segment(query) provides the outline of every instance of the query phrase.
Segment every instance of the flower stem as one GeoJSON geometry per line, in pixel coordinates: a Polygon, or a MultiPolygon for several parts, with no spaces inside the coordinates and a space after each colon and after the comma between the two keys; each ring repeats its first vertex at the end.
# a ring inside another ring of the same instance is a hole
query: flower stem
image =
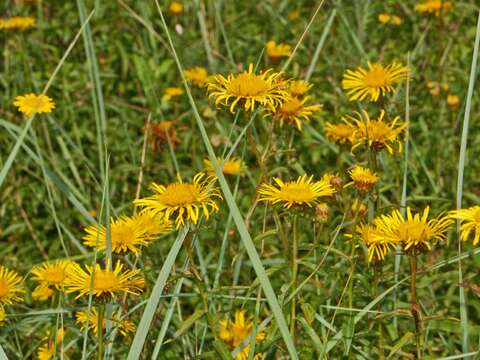
{"type": "Polygon", "coordinates": [[[415,324],[416,350],[416,359],[422,359],[421,349],[421,345],[422,327],[421,319],[420,308],[417,301],[417,289],[416,285],[417,265],[417,260],[415,252],[410,256],[411,272],[411,311],[413,318],[414,316],[415,324]]]}
{"type": "Polygon", "coordinates": [[[99,304],[97,309],[98,315],[97,324],[98,330],[97,334],[98,342],[98,351],[97,358],[98,360],[102,360],[103,358],[104,348],[103,335],[103,327],[104,315],[105,305],[103,304],[99,304]]]}
{"type": "MultiPolygon", "coordinates": [[[[292,292],[296,291],[297,284],[298,266],[297,260],[298,250],[298,237],[297,214],[294,214],[292,221],[293,234],[292,241],[291,261],[292,283],[292,292]]],[[[291,307],[290,332],[293,337],[295,332],[296,310],[296,295],[292,298],[291,307]]]]}

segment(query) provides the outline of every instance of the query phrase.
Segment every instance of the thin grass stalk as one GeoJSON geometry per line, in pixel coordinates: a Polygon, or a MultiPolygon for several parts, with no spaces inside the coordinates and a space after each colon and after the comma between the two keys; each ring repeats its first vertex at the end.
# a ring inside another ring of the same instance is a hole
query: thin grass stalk
{"type": "Polygon", "coordinates": [[[416,359],[422,359],[421,338],[423,336],[422,331],[421,309],[420,309],[417,298],[417,255],[415,249],[410,256],[411,274],[411,282],[410,286],[411,296],[411,312],[414,319],[415,325],[416,352],[416,359]]]}
{"type": "MultiPolygon", "coordinates": [[[[480,11],[479,13],[477,23],[477,27],[472,62],[470,72],[469,83],[464,117],[459,158],[457,184],[456,206],[459,210],[462,206],[462,193],[464,172],[466,157],[467,140],[468,136],[470,115],[472,103],[472,99],[476,76],[480,37],[480,11]]],[[[466,299],[465,290],[462,285],[463,279],[462,263],[459,259],[458,266],[459,296],[460,310],[460,316],[462,328],[462,349],[464,353],[469,353],[469,332],[468,315],[466,305],[466,299]]],[[[457,221],[458,255],[460,255],[462,251],[462,243],[459,236],[460,222],[458,219],[457,221]]]]}
{"type": "MultiPolygon", "coordinates": [[[[291,254],[291,262],[292,284],[292,292],[295,293],[297,285],[298,269],[298,259],[297,261],[298,253],[298,214],[294,213],[292,217],[292,230],[293,230],[291,254]]],[[[296,309],[296,300],[297,296],[295,295],[292,299],[291,303],[290,326],[290,333],[293,338],[295,338],[296,309]]]]}

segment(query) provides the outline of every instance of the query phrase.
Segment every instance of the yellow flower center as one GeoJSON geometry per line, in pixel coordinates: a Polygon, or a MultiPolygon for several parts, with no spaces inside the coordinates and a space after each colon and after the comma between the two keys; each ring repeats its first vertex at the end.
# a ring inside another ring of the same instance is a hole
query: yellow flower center
{"type": "Polygon", "coordinates": [[[242,73],[233,78],[228,86],[226,92],[235,96],[245,97],[254,96],[260,95],[265,93],[268,89],[268,84],[261,76],[253,74],[247,73],[242,73]]]}
{"type": "Polygon", "coordinates": [[[296,98],[292,98],[287,101],[281,106],[280,111],[284,116],[291,116],[297,114],[302,107],[301,101],[296,98]]]}
{"type": "Polygon", "coordinates": [[[112,272],[105,270],[99,270],[97,269],[94,274],[93,289],[100,291],[110,291],[115,289],[118,287],[119,281],[118,277],[112,272]]]}
{"type": "Polygon", "coordinates": [[[10,291],[10,289],[9,284],[6,279],[0,279],[0,299],[8,295],[10,291]]]}
{"type": "Polygon", "coordinates": [[[305,185],[294,183],[286,184],[281,190],[281,195],[285,200],[295,202],[308,202],[316,197],[314,192],[310,188],[303,186],[305,185]]]}
{"type": "Polygon", "coordinates": [[[42,275],[42,280],[54,284],[58,284],[62,283],[65,279],[65,274],[64,269],[60,268],[48,268],[50,269],[45,269],[42,275]]]}
{"type": "Polygon", "coordinates": [[[428,240],[430,232],[427,224],[419,221],[408,221],[399,225],[398,229],[400,236],[400,238],[406,241],[424,242],[424,241],[428,240]]]}
{"type": "Polygon", "coordinates": [[[170,207],[190,205],[195,203],[199,197],[200,193],[198,189],[195,185],[187,183],[175,183],[167,186],[166,191],[161,195],[161,200],[166,206],[170,207]]]}
{"type": "Polygon", "coordinates": [[[135,239],[135,235],[131,227],[126,225],[118,225],[120,226],[116,226],[111,229],[111,235],[112,243],[118,246],[124,245],[132,243],[132,240],[135,239]]]}
{"type": "Polygon", "coordinates": [[[389,84],[389,80],[388,73],[381,66],[377,65],[373,65],[371,70],[367,72],[364,76],[364,82],[366,86],[375,88],[378,87],[383,87],[389,84]]]}

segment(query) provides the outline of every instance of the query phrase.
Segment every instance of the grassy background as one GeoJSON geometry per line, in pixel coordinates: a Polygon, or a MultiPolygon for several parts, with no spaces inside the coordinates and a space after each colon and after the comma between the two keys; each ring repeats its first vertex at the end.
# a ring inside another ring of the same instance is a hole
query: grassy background
{"type": "MultiPolygon", "coordinates": [[[[105,180],[108,174],[108,202],[111,215],[131,212],[140,167],[145,122],[150,113],[153,121],[175,118],[182,143],[170,154],[168,147],[154,153],[149,146],[145,160],[142,194],[148,194],[147,185],[152,181],[167,183],[176,179],[173,155],[185,180],[202,168],[207,155],[186,95],[176,102],[161,101],[164,88],[183,84],[166,42],[166,37],[154,2],[86,1],[86,14],[95,9],[90,25],[92,43],[79,41],[63,64],[48,93],[58,105],[53,114],[35,120],[0,192],[0,263],[27,275],[32,266],[48,259],[69,258],[91,261],[93,253],[81,245],[82,229],[102,213],[105,180]],[[88,54],[91,44],[96,54],[104,104],[100,99],[88,54]]],[[[359,104],[349,102],[340,87],[343,71],[376,60],[405,62],[410,51],[413,76],[410,83],[410,149],[408,161],[407,204],[413,207],[431,206],[435,214],[454,207],[463,108],[454,113],[446,106],[446,94],[432,98],[426,86],[426,81],[448,82],[451,90],[465,103],[478,9],[474,0],[458,2],[453,13],[444,17],[423,17],[414,12],[415,1],[326,1],[313,22],[286,72],[291,77],[303,78],[332,11],[337,11],[311,77],[314,99],[324,105],[324,111],[301,133],[295,134],[294,148],[288,148],[293,129],[286,127],[274,134],[277,150],[269,164],[269,176],[296,177],[304,172],[318,176],[326,171],[342,171],[356,160],[353,155],[326,142],[323,135],[324,121],[337,122],[343,114],[361,109],[359,104]],[[403,25],[395,29],[378,23],[377,14],[390,11],[404,18],[403,25]]],[[[377,358],[378,327],[373,314],[366,314],[354,327],[344,294],[350,280],[354,282],[353,309],[362,310],[377,296],[371,288],[372,274],[361,252],[352,257],[342,232],[335,237],[338,226],[345,227],[340,209],[333,206],[333,215],[321,233],[308,217],[301,217],[301,280],[317,270],[300,294],[300,326],[295,342],[300,358],[309,359],[342,328],[342,338],[326,357],[377,358]],[[310,253],[313,237],[318,237],[318,255],[310,253]]],[[[228,73],[250,63],[258,63],[261,69],[269,66],[262,47],[270,39],[296,45],[319,3],[311,1],[184,1],[185,11],[179,16],[164,15],[183,67],[204,66],[212,73],[228,73]],[[207,39],[202,38],[199,17],[206,23],[207,39]],[[292,11],[300,11],[297,19],[288,18],[292,11]],[[206,49],[210,49],[213,62],[209,62],[206,49]]],[[[34,15],[38,26],[25,33],[1,33],[2,59],[0,66],[0,164],[7,158],[25,121],[11,106],[15,95],[42,90],[81,25],[79,2],[51,1],[32,6],[0,5],[3,15],[34,15]]],[[[205,286],[209,289],[211,311],[218,320],[242,306],[261,321],[271,315],[252,268],[226,206],[197,233],[196,255],[205,286]]],[[[419,297],[426,319],[426,354],[434,359],[462,353],[462,329],[459,312],[457,261],[419,275],[419,297]]],[[[72,320],[72,313],[82,305],[75,303],[36,304],[27,296],[26,302],[12,309],[12,321],[0,330],[0,343],[10,358],[29,358],[62,311],[71,333],[68,338],[71,358],[80,358],[82,335],[72,320]]],[[[195,285],[188,276],[183,283],[159,359],[200,356],[218,358],[212,345],[212,335],[204,316],[182,334],[176,333],[201,304],[195,285]]],[[[263,205],[256,208],[248,228],[280,302],[289,296],[289,263],[282,246],[275,221],[263,205]]],[[[414,341],[403,336],[414,330],[409,312],[408,281],[397,285],[397,303],[390,292],[382,302],[385,353],[394,352],[393,359],[413,353],[414,341]]],[[[230,148],[244,126],[242,118],[229,137],[233,116],[212,106],[203,90],[191,89],[216,154],[230,148]]],[[[479,204],[478,158],[478,96],[474,95],[470,125],[464,183],[464,205],[479,204]]],[[[385,155],[380,158],[382,206],[386,208],[400,204],[404,159],[385,155]]],[[[259,175],[255,160],[242,139],[234,155],[243,158],[251,168],[243,179],[228,179],[231,189],[240,181],[235,200],[244,215],[250,206],[259,175]]],[[[152,286],[176,235],[174,233],[145,250],[138,262],[152,286]]],[[[429,268],[457,255],[457,241],[453,234],[448,243],[421,258],[421,266],[429,268]]],[[[477,295],[467,291],[471,351],[477,351],[480,333],[477,295]]],[[[273,357],[288,354],[275,325],[269,325],[267,341],[258,345],[273,357]]],[[[143,355],[150,357],[169,303],[165,298],[157,312],[143,355]]],[[[477,283],[478,258],[470,254],[463,262],[464,282],[477,283]]],[[[388,106],[389,112],[405,117],[405,92],[402,86],[388,106]]],[[[382,290],[394,287],[394,257],[390,255],[383,269],[382,290]]],[[[112,351],[117,358],[125,358],[130,342],[117,339],[112,351]]],[[[252,126],[261,145],[268,123],[257,119],[252,126]]],[[[130,302],[131,318],[138,322],[144,309],[130,302]]],[[[290,232],[289,217],[281,214],[284,231],[290,232]]],[[[408,264],[403,260],[400,277],[408,276],[408,264]]],[[[182,251],[176,263],[179,275],[185,255],[182,251]]],[[[88,351],[94,351],[95,339],[89,338],[88,351]]],[[[174,281],[168,284],[170,293],[174,289],[174,281]]]]}

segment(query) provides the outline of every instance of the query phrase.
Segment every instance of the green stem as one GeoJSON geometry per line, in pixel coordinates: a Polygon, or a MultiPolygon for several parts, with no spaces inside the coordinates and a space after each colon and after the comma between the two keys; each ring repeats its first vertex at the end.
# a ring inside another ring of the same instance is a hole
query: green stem
{"type": "MultiPolygon", "coordinates": [[[[297,214],[294,214],[292,221],[293,235],[292,242],[291,261],[292,283],[292,291],[295,292],[297,286],[298,264],[297,260],[298,252],[298,231],[297,220],[298,222],[297,214]]],[[[296,295],[292,298],[291,307],[291,312],[290,327],[290,331],[293,338],[295,331],[296,311],[296,295]]]]}
{"type": "MultiPolygon", "coordinates": [[[[384,350],[384,341],[383,334],[382,319],[381,314],[378,320],[379,335],[378,342],[379,355],[379,359],[385,359],[384,350]]],[[[374,296],[378,296],[381,292],[380,286],[381,270],[382,263],[378,262],[378,264],[375,264],[374,273],[374,284],[375,292],[374,296]]],[[[381,302],[378,302],[377,306],[377,310],[380,315],[381,312],[381,302]]]]}
{"type": "Polygon", "coordinates": [[[411,311],[413,318],[414,316],[415,324],[416,350],[416,359],[422,359],[421,346],[422,326],[421,319],[420,308],[417,301],[417,289],[416,285],[417,265],[417,260],[415,252],[410,256],[411,270],[411,311]]]}
{"type": "Polygon", "coordinates": [[[103,330],[104,312],[105,306],[104,304],[100,304],[97,309],[98,315],[98,324],[97,322],[98,331],[97,335],[98,339],[98,351],[97,358],[98,360],[102,360],[103,358],[104,349],[103,334],[103,330]]]}

